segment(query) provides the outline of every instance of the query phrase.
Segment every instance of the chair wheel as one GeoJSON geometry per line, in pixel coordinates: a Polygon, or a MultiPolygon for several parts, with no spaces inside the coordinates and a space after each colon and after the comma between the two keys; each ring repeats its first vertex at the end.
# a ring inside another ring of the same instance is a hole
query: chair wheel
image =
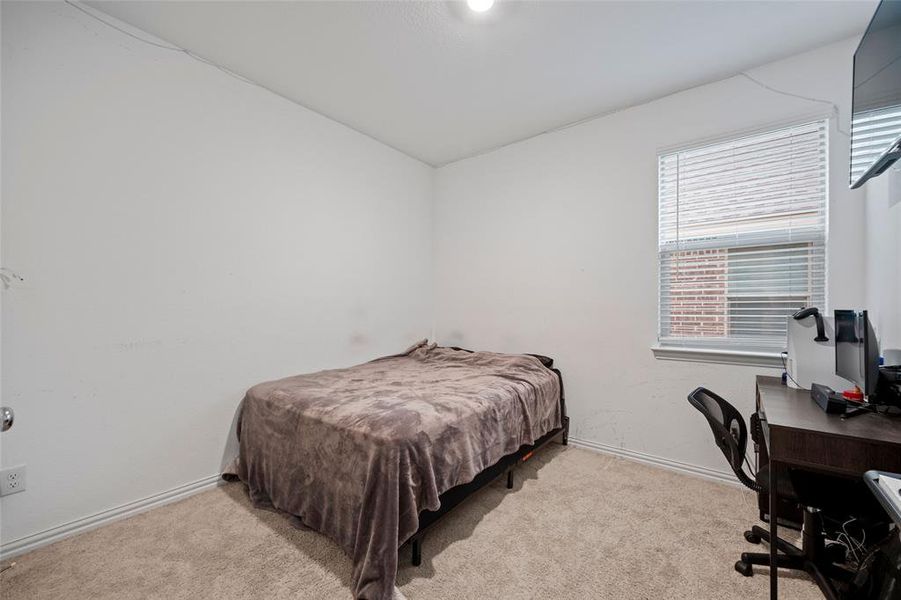
{"type": "Polygon", "coordinates": [[[737,561],[735,564],[735,570],[739,573],[746,577],[751,577],[753,574],[752,565],[748,563],[741,561],[737,561]]]}
{"type": "Polygon", "coordinates": [[[752,531],[749,530],[744,532],[744,537],[747,542],[754,544],[761,544],[761,537],[756,534],[752,531]]]}

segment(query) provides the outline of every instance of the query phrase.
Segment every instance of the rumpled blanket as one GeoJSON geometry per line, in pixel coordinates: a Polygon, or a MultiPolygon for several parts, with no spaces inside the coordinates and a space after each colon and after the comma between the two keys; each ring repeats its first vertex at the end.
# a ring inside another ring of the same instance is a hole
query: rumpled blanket
{"type": "Polygon", "coordinates": [[[272,507],[298,517],[307,526],[328,536],[347,552],[353,561],[352,585],[355,599],[390,600],[394,595],[399,547],[418,530],[420,511],[440,508],[439,495],[455,486],[469,482],[482,470],[562,424],[558,376],[533,356],[455,350],[423,342],[401,355],[389,356],[349,368],[323,371],[264,383],[252,387],[245,396],[238,425],[240,455],[228,471],[246,483],[252,500],[257,506],[272,507]]]}

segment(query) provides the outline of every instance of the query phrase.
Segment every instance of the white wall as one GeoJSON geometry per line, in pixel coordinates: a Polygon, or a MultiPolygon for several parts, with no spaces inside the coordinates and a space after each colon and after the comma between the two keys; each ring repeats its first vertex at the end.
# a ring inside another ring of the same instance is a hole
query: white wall
{"type": "Polygon", "coordinates": [[[866,191],[866,267],[867,303],[882,349],[892,348],[901,350],[901,165],[897,164],[880,176],[867,182],[864,187],[866,191]]]}
{"type": "Polygon", "coordinates": [[[180,54],[151,47],[100,24],[65,4],[2,2],[2,264],[25,279],[4,292],[2,308],[2,401],[16,410],[17,424],[2,436],[2,466],[28,464],[27,491],[1,499],[3,544],[218,473],[234,412],[246,388],[262,380],[350,364],[398,351],[430,332],[431,169],[343,126],[180,54]]]}
{"type": "MultiPolygon", "coordinates": [[[[829,101],[813,102],[769,91],[740,76],[684,92],[441,168],[437,171],[435,215],[435,286],[437,338],[443,343],[503,351],[544,353],[556,357],[564,375],[574,438],[720,471],[728,470],[702,418],[686,404],[686,394],[699,385],[706,385],[734,402],[747,415],[753,410],[755,373],[778,374],[779,370],[656,360],[650,350],[656,339],[657,307],[657,224],[656,155],[661,149],[833,112],[829,102],[839,106],[841,130],[848,131],[851,60],[856,41],[849,40],[753,70],[751,74],[771,87],[829,101]]],[[[857,306],[863,301],[863,196],[847,188],[848,139],[833,126],[830,135],[830,217],[833,225],[828,245],[828,301],[831,306],[857,306]]]]}

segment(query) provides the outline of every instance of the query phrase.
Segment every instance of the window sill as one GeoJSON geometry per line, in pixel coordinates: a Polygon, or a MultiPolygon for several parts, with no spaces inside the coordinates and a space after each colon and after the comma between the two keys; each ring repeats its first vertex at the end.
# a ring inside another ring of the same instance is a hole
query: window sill
{"type": "Polygon", "coordinates": [[[750,366],[773,368],[783,368],[783,364],[781,354],[777,352],[764,352],[718,349],[665,346],[655,345],[651,349],[656,359],[661,360],[667,360],[708,363],[750,366]]]}

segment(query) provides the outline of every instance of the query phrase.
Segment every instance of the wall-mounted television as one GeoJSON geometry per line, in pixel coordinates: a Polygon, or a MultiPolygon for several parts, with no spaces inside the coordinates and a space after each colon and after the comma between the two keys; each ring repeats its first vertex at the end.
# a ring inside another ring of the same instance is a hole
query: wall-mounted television
{"type": "Polygon", "coordinates": [[[882,0],[879,5],[854,55],[850,177],[851,188],[857,188],[869,179],[880,174],[901,157],[901,0],[882,0]]]}

